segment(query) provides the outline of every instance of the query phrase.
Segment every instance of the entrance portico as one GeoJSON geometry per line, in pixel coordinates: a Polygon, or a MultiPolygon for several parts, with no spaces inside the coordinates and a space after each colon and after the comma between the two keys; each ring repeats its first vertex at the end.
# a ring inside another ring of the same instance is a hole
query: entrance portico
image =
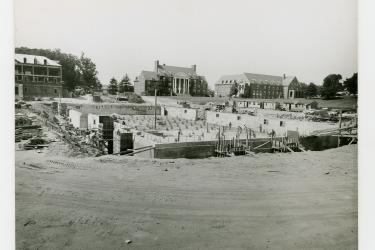
{"type": "Polygon", "coordinates": [[[177,94],[189,94],[190,80],[188,78],[174,77],[173,80],[173,92],[177,94]]]}

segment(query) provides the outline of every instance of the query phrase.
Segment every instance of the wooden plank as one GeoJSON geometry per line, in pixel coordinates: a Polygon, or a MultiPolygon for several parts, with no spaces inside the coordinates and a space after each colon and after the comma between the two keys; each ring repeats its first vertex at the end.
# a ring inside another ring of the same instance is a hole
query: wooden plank
{"type": "Polygon", "coordinates": [[[307,151],[302,148],[303,147],[298,147],[302,152],[306,152],[307,151]]]}
{"type": "Polygon", "coordinates": [[[291,152],[294,152],[291,148],[286,145],[285,144],[285,148],[291,152]]]}
{"type": "Polygon", "coordinates": [[[252,150],[257,149],[271,142],[269,141],[268,141],[264,143],[255,147],[256,148],[252,148],[254,149],[252,150]]]}
{"type": "Polygon", "coordinates": [[[350,141],[348,145],[350,145],[354,142],[356,138],[354,136],[351,141],[350,141]]]}

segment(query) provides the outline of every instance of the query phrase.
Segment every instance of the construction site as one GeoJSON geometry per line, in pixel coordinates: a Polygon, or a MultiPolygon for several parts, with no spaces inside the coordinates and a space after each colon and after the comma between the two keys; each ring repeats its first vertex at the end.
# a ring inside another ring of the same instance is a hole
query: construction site
{"type": "Polygon", "coordinates": [[[24,144],[25,148],[46,146],[40,133],[41,126],[46,126],[60,138],[75,147],[80,152],[96,156],[111,154],[132,156],[136,154],[150,158],[204,158],[214,156],[223,157],[239,155],[249,155],[260,152],[299,152],[309,150],[320,150],[350,144],[357,142],[357,117],[355,112],[351,111],[316,109],[306,108],[296,112],[265,108],[243,107],[234,102],[221,105],[210,103],[199,105],[193,105],[186,102],[174,101],[167,98],[160,98],[159,103],[155,100],[149,98],[148,102],[140,104],[125,102],[96,102],[88,96],[82,99],[62,98],[57,100],[39,101],[17,104],[21,111],[16,116],[16,143],[27,138],[33,141],[24,144]]]}
{"type": "Polygon", "coordinates": [[[196,104],[165,97],[144,97],[145,103],[117,102],[96,102],[89,95],[82,98],[58,98],[39,101],[17,102],[15,122],[16,130],[16,249],[109,249],[179,249],[244,249],[355,249],[357,240],[357,119],[356,112],[319,109],[293,112],[270,109],[239,107],[234,103],[212,103],[196,104]]]}

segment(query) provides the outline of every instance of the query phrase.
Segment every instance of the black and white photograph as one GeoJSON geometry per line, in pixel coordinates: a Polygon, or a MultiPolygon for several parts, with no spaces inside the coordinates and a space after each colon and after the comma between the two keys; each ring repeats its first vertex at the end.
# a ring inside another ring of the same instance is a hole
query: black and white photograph
{"type": "MultiPolygon", "coordinates": [[[[8,96],[15,113],[1,118],[10,122],[11,140],[6,146],[14,153],[10,167],[14,177],[11,187],[14,227],[8,229],[14,234],[13,249],[25,250],[74,249],[216,249],[338,249],[372,249],[359,247],[359,151],[358,143],[367,136],[359,136],[364,115],[360,110],[362,94],[358,89],[372,82],[362,81],[359,66],[359,4],[357,0],[235,0],[231,1],[197,0],[13,0],[13,9],[13,43],[10,48],[11,81],[1,82],[12,94],[8,96]]],[[[368,149],[374,150],[373,139],[368,149]]]]}

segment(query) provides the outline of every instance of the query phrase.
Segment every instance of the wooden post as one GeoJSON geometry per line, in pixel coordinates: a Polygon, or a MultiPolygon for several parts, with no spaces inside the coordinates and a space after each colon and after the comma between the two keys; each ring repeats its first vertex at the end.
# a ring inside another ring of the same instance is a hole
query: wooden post
{"type": "Polygon", "coordinates": [[[157,106],[157,96],[156,81],[155,84],[155,100],[154,115],[154,128],[156,131],[156,120],[157,114],[156,110],[157,106]]]}
{"type": "Polygon", "coordinates": [[[250,141],[249,147],[249,151],[251,151],[251,135],[252,131],[253,130],[249,129],[249,143],[250,141]]]}
{"type": "Polygon", "coordinates": [[[339,125],[339,129],[338,142],[337,147],[341,146],[340,145],[341,130],[342,120],[342,110],[340,110],[339,125]]]}
{"type": "Polygon", "coordinates": [[[248,128],[246,128],[246,148],[248,148],[248,128]]]}

